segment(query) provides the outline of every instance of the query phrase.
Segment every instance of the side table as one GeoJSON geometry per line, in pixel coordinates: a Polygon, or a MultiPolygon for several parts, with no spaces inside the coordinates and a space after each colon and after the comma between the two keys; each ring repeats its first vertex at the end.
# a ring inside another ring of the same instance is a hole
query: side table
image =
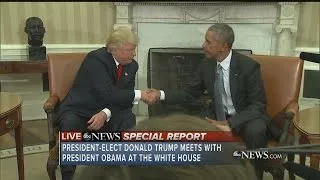
{"type": "MultiPolygon", "coordinates": [[[[312,108],[305,109],[299,112],[299,118],[296,118],[293,122],[294,125],[296,129],[297,135],[301,137],[299,139],[299,143],[306,144],[304,143],[313,144],[320,144],[320,106],[319,104],[312,108]]],[[[312,154],[310,157],[310,167],[317,169],[319,169],[319,166],[320,154],[312,154]]],[[[305,165],[305,161],[306,155],[300,155],[300,164],[305,165]]]]}
{"type": "MultiPolygon", "coordinates": [[[[8,61],[0,60],[0,74],[23,74],[38,73],[42,73],[43,77],[43,90],[47,90],[49,86],[48,83],[48,61],[46,60],[41,60],[33,61],[29,60],[13,61],[8,61]]],[[[1,82],[0,84],[0,92],[1,90],[1,82]]]]}
{"type": "Polygon", "coordinates": [[[22,98],[19,96],[12,93],[2,92],[0,92],[0,136],[10,132],[10,131],[14,130],[15,132],[15,139],[17,155],[18,172],[19,176],[19,180],[24,180],[24,163],[23,144],[22,123],[22,112],[21,108],[22,102],[22,98]]]}

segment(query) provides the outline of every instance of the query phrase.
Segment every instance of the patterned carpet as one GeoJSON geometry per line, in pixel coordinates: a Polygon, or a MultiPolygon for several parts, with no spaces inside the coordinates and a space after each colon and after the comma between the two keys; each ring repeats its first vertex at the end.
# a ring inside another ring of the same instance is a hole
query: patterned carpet
{"type": "MultiPolygon", "coordinates": [[[[47,152],[48,150],[48,131],[47,120],[43,119],[41,120],[35,120],[23,121],[23,132],[24,150],[24,154],[31,154],[36,153],[47,152]]],[[[0,159],[16,156],[15,142],[15,138],[14,131],[10,131],[12,132],[6,134],[2,136],[0,136],[0,159]]],[[[137,123],[141,122],[147,118],[147,116],[137,116],[137,123]]]]}
{"type": "MultiPolygon", "coordinates": [[[[35,120],[31,121],[23,121],[23,128],[25,163],[25,173],[26,179],[48,179],[45,169],[45,166],[48,155],[48,141],[47,120],[35,120]]],[[[16,158],[15,156],[16,154],[14,136],[14,132],[11,132],[5,135],[0,136],[0,180],[14,180],[18,179],[17,172],[16,158]]],[[[96,179],[108,179],[107,177],[111,174],[106,175],[104,167],[92,167],[82,166],[76,169],[75,179],[81,180],[84,179],[88,179],[88,177],[96,177],[96,179]]],[[[264,173],[264,180],[269,180],[273,179],[269,173],[264,173]]],[[[307,157],[306,165],[309,165],[310,159],[307,157]]],[[[299,158],[297,155],[294,162],[299,162],[299,158]]],[[[59,171],[57,171],[58,179],[61,179],[59,171]]],[[[285,179],[288,179],[288,175],[286,171],[285,179]]],[[[298,177],[295,179],[299,180],[302,179],[298,177]]],[[[144,118],[138,118],[139,121],[143,119],[144,118]]]]}
{"type": "MultiPolygon", "coordinates": [[[[47,121],[45,120],[33,120],[31,121],[23,121],[23,133],[24,149],[24,153],[26,154],[42,152],[48,151],[48,138],[47,121]]],[[[14,156],[16,155],[15,144],[15,136],[14,131],[10,131],[12,132],[6,134],[2,136],[0,136],[0,159],[3,158],[14,156]]]]}

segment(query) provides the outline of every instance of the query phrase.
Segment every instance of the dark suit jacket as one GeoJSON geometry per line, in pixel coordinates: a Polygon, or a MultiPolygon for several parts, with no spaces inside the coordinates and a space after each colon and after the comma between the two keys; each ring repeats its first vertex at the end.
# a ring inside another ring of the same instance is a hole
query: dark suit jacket
{"type": "Polygon", "coordinates": [[[112,113],[112,117],[110,121],[115,121],[119,116],[122,120],[126,119],[131,120],[136,118],[132,113],[133,102],[134,98],[135,76],[138,69],[138,64],[134,59],[132,63],[123,66],[123,69],[119,84],[117,84],[116,75],[117,68],[112,55],[108,53],[106,48],[101,48],[88,53],[80,67],[72,87],[65,98],[61,103],[56,116],[58,120],[61,114],[67,111],[71,111],[83,117],[91,118],[95,114],[105,108],[109,108],[112,113]]]}
{"type": "MultiPolygon", "coordinates": [[[[234,51],[233,50],[230,64],[229,81],[232,101],[237,114],[227,120],[232,128],[239,128],[246,122],[252,120],[261,119],[265,121],[267,120],[266,111],[266,97],[260,70],[260,64],[248,57],[234,51]]],[[[176,90],[165,90],[165,98],[164,103],[173,104],[185,104],[198,98],[207,89],[209,96],[214,103],[214,88],[215,73],[217,62],[211,59],[205,59],[195,74],[191,84],[187,88],[182,91],[176,90]]],[[[215,115],[215,108],[212,102],[211,114],[215,115]]]]}

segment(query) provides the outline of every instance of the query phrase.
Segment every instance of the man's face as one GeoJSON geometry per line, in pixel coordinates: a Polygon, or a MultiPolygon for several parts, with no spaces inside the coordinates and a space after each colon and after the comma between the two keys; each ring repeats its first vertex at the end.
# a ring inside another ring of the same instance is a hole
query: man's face
{"type": "Polygon", "coordinates": [[[131,63],[133,59],[136,54],[136,45],[134,44],[129,43],[125,43],[122,47],[116,48],[114,54],[113,54],[118,62],[121,64],[127,64],[131,63]]]}
{"type": "Polygon", "coordinates": [[[205,53],[206,58],[213,59],[217,59],[224,50],[225,52],[225,46],[226,44],[220,41],[219,36],[213,31],[207,31],[205,36],[205,40],[202,46],[204,50],[204,55],[205,53]]]}
{"type": "Polygon", "coordinates": [[[39,19],[32,19],[34,20],[30,20],[28,24],[26,26],[26,32],[28,33],[29,39],[34,40],[42,40],[44,36],[45,30],[44,25],[43,27],[43,22],[39,19]]]}

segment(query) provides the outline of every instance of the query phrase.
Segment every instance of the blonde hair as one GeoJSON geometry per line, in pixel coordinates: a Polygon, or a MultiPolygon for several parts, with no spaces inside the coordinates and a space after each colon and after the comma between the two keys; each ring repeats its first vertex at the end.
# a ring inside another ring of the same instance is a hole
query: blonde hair
{"type": "Polygon", "coordinates": [[[112,32],[107,40],[106,45],[107,48],[110,53],[115,49],[120,47],[124,45],[123,44],[127,43],[131,43],[132,44],[137,45],[139,41],[139,39],[137,35],[129,29],[127,28],[118,28],[112,32]]]}

